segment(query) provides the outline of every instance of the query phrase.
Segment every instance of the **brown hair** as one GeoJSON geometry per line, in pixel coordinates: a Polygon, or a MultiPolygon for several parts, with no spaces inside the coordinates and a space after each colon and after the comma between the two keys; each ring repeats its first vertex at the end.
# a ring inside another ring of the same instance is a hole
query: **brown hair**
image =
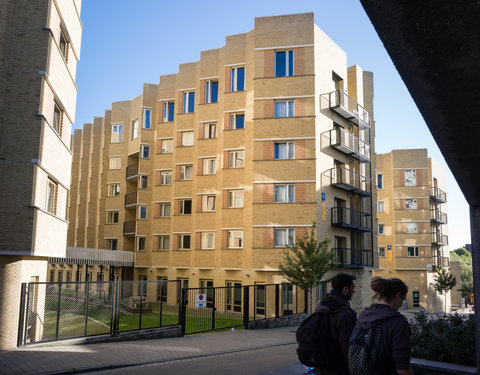
{"type": "Polygon", "coordinates": [[[371,281],[371,287],[374,292],[373,298],[386,300],[384,301],[389,302],[396,296],[397,292],[402,296],[406,295],[408,291],[407,285],[401,280],[397,278],[391,278],[387,279],[379,276],[375,276],[371,281]]]}

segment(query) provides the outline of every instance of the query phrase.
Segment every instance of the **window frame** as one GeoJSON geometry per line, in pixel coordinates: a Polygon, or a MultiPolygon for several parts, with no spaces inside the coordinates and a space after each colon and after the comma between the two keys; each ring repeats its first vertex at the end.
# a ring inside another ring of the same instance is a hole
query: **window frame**
{"type": "Polygon", "coordinates": [[[170,249],[170,236],[168,235],[158,235],[157,238],[157,247],[156,251],[169,251],[170,249]],[[165,242],[167,242],[168,247],[165,247],[165,242]]]}
{"type": "Polygon", "coordinates": [[[203,127],[203,139],[216,139],[217,137],[217,123],[205,123],[203,127]],[[213,136],[211,136],[212,134],[212,128],[213,130],[213,136]]]}
{"type": "Polygon", "coordinates": [[[177,245],[178,245],[177,249],[180,250],[191,250],[191,234],[184,233],[180,233],[179,235],[178,233],[178,241],[177,245]],[[188,247],[185,247],[185,240],[188,236],[188,247]]]}
{"type": "Polygon", "coordinates": [[[378,232],[379,236],[381,234],[385,234],[385,224],[383,223],[379,223],[378,226],[378,232]],[[381,229],[383,230],[380,230],[381,229]]]}
{"type": "Polygon", "coordinates": [[[295,113],[294,106],[295,108],[294,101],[295,100],[275,100],[274,103],[274,118],[290,118],[295,117],[295,113]],[[283,116],[279,115],[279,111],[277,109],[277,102],[278,104],[283,103],[285,103],[285,107],[286,111],[285,112],[285,116],[283,116]]]}
{"type": "Polygon", "coordinates": [[[122,143],[123,141],[123,127],[124,127],[123,123],[121,124],[112,124],[111,137],[111,143],[122,143]]]}
{"type": "Polygon", "coordinates": [[[408,186],[410,187],[417,186],[416,171],[415,169],[411,169],[409,170],[405,170],[404,173],[404,186],[408,186]],[[409,175],[408,177],[407,175],[407,171],[409,175]]]}
{"type": "Polygon", "coordinates": [[[227,205],[228,208],[244,208],[244,190],[242,189],[230,189],[232,190],[228,190],[228,194],[227,205]],[[237,205],[237,204],[241,199],[241,205],[237,205]]]}
{"type": "Polygon", "coordinates": [[[294,160],[295,158],[295,142],[293,141],[278,141],[274,142],[274,160],[294,160]],[[286,157],[280,157],[281,153],[280,147],[282,146],[285,145],[286,157]]]}
{"type": "Polygon", "coordinates": [[[239,66],[237,67],[232,67],[231,69],[231,73],[230,86],[231,92],[240,92],[245,91],[246,82],[246,78],[245,71],[246,71],[245,66],[239,66]],[[241,69],[243,77],[243,82],[240,82],[239,74],[238,74],[241,69]]]}
{"type": "Polygon", "coordinates": [[[178,215],[184,216],[193,214],[192,213],[192,199],[179,199],[178,205],[179,203],[178,211],[178,215]],[[190,202],[190,205],[189,212],[185,212],[188,211],[186,209],[188,205],[186,205],[186,202],[190,202]]]}
{"type": "Polygon", "coordinates": [[[114,157],[109,157],[109,170],[118,170],[122,169],[122,157],[120,156],[112,156],[114,157]],[[118,166],[116,165],[119,164],[118,166]],[[113,167],[112,165],[113,163],[113,167]]]}
{"type": "Polygon", "coordinates": [[[212,79],[208,80],[205,80],[205,94],[204,103],[207,104],[217,103],[218,101],[218,93],[219,83],[218,79],[212,79]],[[214,86],[216,89],[215,95],[211,95],[215,92],[214,86]],[[212,96],[216,96],[213,99],[212,96]]]}
{"type": "Polygon", "coordinates": [[[385,246],[378,246],[378,256],[381,257],[385,257],[386,255],[385,250],[385,246]],[[384,250],[381,250],[382,249],[384,250]]]}
{"type": "Polygon", "coordinates": [[[174,101],[166,101],[164,102],[163,115],[163,122],[173,122],[174,120],[174,116],[175,106],[174,101]]]}
{"type": "Polygon", "coordinates": [[[377,189],[381,190],[382,188],[383,190],[383,184],[384,186],[383,179],[383,173],[378,173],[377,176],[377,189]]]}
{"type": "Polygon", "coordinates": [[[144,236],[137,236],[136,245],[137,243],[136,250],[137,251],[142,252],[146,251],[146,237],[144,236]]]}
{"type": "Polygon", "coordinates": [[[171,202],[159,202],[159,218],[162,218],[171,217],[171,202]],[[166,215],[167,208],[168,206],[168,215],[166,215]]]}
{"type": "Polygon", "coordinates": [[[419,257],[419,250],[418,246],[407,246],[407,257],[419,257]],[[412,249],[413,253],[413,255],[410,254],[410,249],[412,249]]]}
{"type": "Polygon", "coordinates": [[[142,119],[142,129],[151,130],[152,114],[152,109],[150,108],[143,108],[142,119]],[[148,112],[148,117],[147,115],[148,112]]]}
{"type": "Polygon", "coordinates": [[[48,177],[47,182],[46,191],[45,210],[51,214],[56,215],[57,204],[58,184],[54,181],[48,177]]]}
{"type": "Polygon", "coordinates": [[[214,194],[203,194],[201,198],[201,204],[202,212],[215,212],[216,208],[216,195],[214,194]],[[209,203],[209,198],[213,198],[213,209],[208,209],[209,203]]]}
{"type": "Polygon", "coordinates": [[[243,230],[228,230],[227,233],[227,248],[230,249],[242,249],[243,247],[243,230]],[[239,238],[239,246],[234,246],[233,247],[235,238],[239,238]],[[240,234],[241,236],[238,235],[240,234]]]}
{"type": "Polygon", "coordinates": [[[414,210],[418,209],[418,203],[417,199],[405,199],[405,209],[408,210],[414,210]],[[410,201],[410,204],[407,203],[410,201]]]}
{"type": "Polygon", "coordinates": [[[274,228],[273,239],[273,247],[278,248],[286,248],[292,246],[295,242],[295,229],[286,227],[287,228],[274,228]],[[278,236],[277,238],[277,233],[284,233],[284,237],[282,238],[283,242],[279,244],[280,243],[276,243],[278,236]]]}
{"type": "Polygon", "coordinates": [[[166,171],[160,171],[160,183],[161,187],[163,185],[168,186],[172,184],[172,171],[170,170],[166,171]],[[170,183],[167,183],[168,182],[170,183]]]}
{"type": "Polygon", "coordinates": [[[377,212],[384,212],[384,201],[377,201],[377,212]]]}
{"type": "Polygon", "coordinates": [[[406,233],[418,233],[418,223],[416,222],[407,222],[406,225],[406,233]]]}
{"type": "Polygon", "coordinates": [[[245,150],[235,150],[233,151],[229,151],[229,162],[228,164],[230,169],[240,168],[244,168],[245,166],[245,150]],[[242,157],[238,156],[242,155],[242,157]]]}
{"type": "Polygon", "coordinates": [[[200,249],[205,250],[211,250],[215,249],[215,233],[216,232],[212,231],[201,232],[201,238],[200,249]],[[209,242],[211,242],[210,246],[209,242]]]}
{"type": "Polygon", "coordinates": [[[139,177],[139,189],[148,189],[148,175],[144,174],[140,174],[139,177]]]}
{"type": "Polygon", "coordinates": [[[186,165],[180,165],[180,173],[179,180],[184,181],[188,181],[193,179],[193,166],[192,164],[188,164],[186,165]]]}
{"type": "Polygon", "coordinates": [[[229,117],[229,130],[236,130],[245,129],[245,113],[243,112],[239,112],[235,113],[231,113],[229,117]],[[240,124],[238,121],[239,118],[243,118],[243,122],[242,122],[241,126],[239,126],[240,124]]]}
{"type": "Polygon", "coordinates": [[[202,165],[202,174],[205,175],[214,175],[216,174],[217,168],[216,158],[203,158],[202,165]],[[213,165],[213,171],[212,168],[212,163],[213,165]]]}
{"type": "Polygon", "coordinates": [[[161,154],[168,154],[173,153],[173,139],[162,139],[161,142],[161,154]]]}
{"type": "Polygon", "coordinates": [[[181,134],[181,147],[190,147],[194,146],[194,131],[182,131],[181,134]]]}
{"type": "Polygon", "coordinates": [[[295,203],[295,184],[274,184],[274,190],[273,195],[274,203],[295,203]],[[281,187],[285,187],[287,191],[287,201],[277,200],[277,188],[283,188],[281,187]]]}
{"type": "Polygon", "coordinates": [[[277,77],[289,77],[294,76],[294,67],[295,55],[294,50],[278,50],[280,51],[275,51],[274,62],[274,76],[277,77]],[[278,67],[278,61],[281,60],[280,57],[281,54],[285,54],[284,58],[285,70],[285,74],[280,74],[278,67]]]}
{"type": "Polygon", "coordinates": [[[120,195],[121,184],[119,183],[109,183],[108,186],[108,197],[115,197],[120,195]]]}
{"type": "Polygon", "coordinates": [[[151,149],[149,144],[141,144],[140,151],[140,158],[143,159],[150,159],[150,149],[151,149]]]}
{"type": "Polygon", "coordinates": [[[105,244],[106,250],[117,250],[118,248],[118,239],[108,238],[106,239],[105,240],[105,244]]]}
{"type": "Polygon", "coordinates": [[[185,114],[190,113],[194,113],[195,111],[195,92],[194,90],[190,90],[188,91],[184,91],[183,94],[183,113],[185,114]]]}
{"type": "Polygon", "coordinates": [[[139,123],[138,119],[134,119],[132,122],[132,140],[134,140],[138,138],[139,127],[139,123]]]}
{"type": "Polygon", "coordinates": [[[138,205],[138,220],[147,220],[148,216],[148,214],[147,205],[138,205]]]}
{"type": "Polygon", "coordinates": [[[54,114],[52,123],[52,127],[57,134],[61,136],[62,134],[64,112],[56,101],[54,99],[54,114]]]}
{"type": "Polygon", "coordinates": [[[106,211],[106,224],[112,225],[113,224],[118,224],[119,222],[119,211],[117,210],[106,211]]]}

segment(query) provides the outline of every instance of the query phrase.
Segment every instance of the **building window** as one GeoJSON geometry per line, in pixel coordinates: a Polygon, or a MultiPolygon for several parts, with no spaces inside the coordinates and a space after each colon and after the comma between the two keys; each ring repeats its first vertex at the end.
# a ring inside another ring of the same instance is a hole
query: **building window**
{"type": "Polygon", "coordinates": [[[294,102],[295,101],[292,100],[288,101],[275,101],[275,104],[274,115],[276,118],[293,117],[294,115],[294,102]]]}
{"type": "Polygon", "coordinates": [[[203,159],[203,173],[204,175],[211,174],[215,174],[216,172],[216,159],[214,158],[210,158],[208,159],[203,159]]]}
{"type": "Polygon", "coordinates": [[[377,174],[377,188],[379,189],[383,189],[383,174],[377,174]]]}
{"type": "Polygon", "coordinates": [[[119,212],[117,211],[108,211],[107,214],[107,224],[118,224],[119,220],[119,212]]]}
{"type": "Polygon", "coordinates": [[[56,201],[57,189],[57,185],[56,183],[49,179],[48,180],[47,184],[46,199],[46,211],[50,213],[55,214],[56,212],[56,201]]]}
{"type": "Polygon", "coordinates": [[[117,239],[106,239],[106,249],[109,250],[117,250],[117,239]]]}
{"type": "Polygon", "coordinates": [[[159,210],[159,217],[170,217],[171,213],[171,204],[168,202],[164,202],[166,203],[160,203],[158,204],[159,210]]]}
{"type": "Polygon", "coordinates": [[[134,119],[132,123],[132,140],[137,139],[138,137],[138,127],[139,123],[137,119],[134,119]]]}
{"type": "Polygon", "coordinates": [[[228,237],[228,248],[242,248],[243,246],[243,231],[241,230],[230,230],[229,229],[227,239],[228,237]]]}
{"type": "Polygon", "coordinates": [[[174,120],[174,102],[164,102],[163,121],[166,122],[173,122],[174,120]]]}
{"type": "Polygon", "coordinates": [[[410,257],[418,257],[419,255],[418,247],[416,246],[411,246],[407,247],[407,256],[410,257]]]}
{"type": "Polygon", "coordinates": [[[123,141],[123,124],[118,124],[116,125],[112,125],[111,142],[112,143],[118,143],[123,141]]]}
{"type": "Polygon", "coordinates": [[[274,188],[274,203],[293,203],[295,195],[294,186],[293,184],[284,184],[280,185],[275,185],[274,188]]]}
{"type": "Polygon", "coordinates": [[[215,233],[213,232],[202,232],[201,235],[201,249],[214,249],[215,243],[215,233]]]}
{"type": "Polygon", "coordinates": [[[409,222],[411,223],[406,223],[406,232],[409,233],[418,233],[418,227],[417,223],[413,222],[409,222]]]}
{"type": "Polygon", "coordinates": [[[212,139],[217,138],[217,132],[216,134],[217,129],[217,125],[214,123],[212,124],[204,124],[204,131],[203,138],[206,139],[212,139]]]}
{"type": "Polygon", "coordinates": [[[54,110],[53,127],[56,132],[57,132],[60,136],[62,132],[63,120],[64,113],[60,108],[56,102],[54,104],[54,110]]]}
{"type": "Polygon", "coordinates": [[[377,201],[377,212],[384,212],[384,201],[377,201]]]}
{"type": "Polygon", "coordinates": [[[218,81],[207,80],[206,82],[205,80],[205,103],[214,103],[218,102],[218,81]]]}
{"type": "Polygon", "coordinates": [[[190,249],[191,236],[188,234],[179,234],[178,237],[178,249],[181,250],[186,250],[190,249]]]}
{"type": "Polygon", "coordinates": [[[147,219],[147,206],[142,206],[144,205],[140,206],[139,207],[138,219],[145,220],[147,219]]]}
{"type": "Polygon", "coordinates": [[[171,185],[172,178],[172,174],[171,171],[161,171],[160,174],[161,179],[160,180],[160,185],[171,185]]]}
{"type": "Polygon", "coordinates": [[[160,251],[169,250],[170,247],[169,244],[170,237],[166,235],[161,235],[163,236],[158,236],[158,245],[157,250],[160,251]]]}
{"type": "Polygon", "coordinates": [[[184,92],[183,95],[183,101],[184,99],[183,106],[183,113],[192,113],[194,112],[195,92],[193,91],[189,91],[191,92],[184,92]]]}
{"type": "Polygon", "coordinates": [[[190,199],[181,199],[183,200],[179,200],[179,215],[190,215],[192,211],[192,200],[190,199]]]}
{"type": "Polygon", "coordinates": [[[181,165],[180,168],[180,180],[190,180],[192,179],[193,171],[193,166],[191,165],[181,165]]]}
{"type": "Polygon", "coordinates": [[[109,160],[109,169],[112,170],[117,169],[121,169],[121,157],[110,157],[109,160]]]}
{"type": "Polygon", "coordinates": [[[108,196],[119,196],[120,194],[120,184],[116,183],[118,184],[109,184],[108,187],[108,196]]]}
{"type": "Polygon", "coordinates": [[[404,174],[405,176],[405,186],[415,186],[417,185],[416,180],[416,170],[405,170],[404,174]]]}
{"type": "Polygon", "coordinates": [[[149,159],[150,155],[150,146],[145,144],[142,144],[141,147],[141,158],[148,159],[149,159]]]}
{"type": "Polygon", "coordinates": [[[378,247],[378,256],[381,257],[385,257],[385,247],[381,246],[383,247],[378,247]]]}
{"type": "Polygon", "coordinates": [[[194,132],[188,131],[190,132],[182,132],[181,135],[181,146],[193,146],[194,144],[194,132]]]}
{"type": "Polygon", "coordinates": [[[65,60],[65,61],[69,61],[67,60],[68,56],[68,43],[63,31],[60,31],[60,35],[59,48],[61,53],[65,60]]]}
{"type": "Polygon", "coordinates": [[[228,207],[231,208],[240,208],[244,207],[244,191],[242,190],[232,190],[228,191],[228,207]]]}
{"type": "Polygon", "coordinates": [[[242,91],[246,90],[245,89],[245,68],[243,67],[240,67],[236,68],[232,68],[231,71],[231,92],[242,91]]]}
{"type": "Polygon", "coordinates": [[[145,129],[151,129],[151,109],[145,108],[143,110],[143,119],[142,128],[145,129]]]}
{"type": "Polygon", "coordinates": [[[243,168],[244,166],[244,151],[231,151],[229,154],[229,168],[243,168]]]}
{"type": "Polygon", "coordinates": [[[275,77],[294,76],[294,51],[275,51],[275,77]]]}
{"type": "Polygon", "coordinates": [[[384,234],[384,224],[378,224],[378,233],[380,234],[384,234]]]}
{"type": "Polygon", "coordinates": [[[294,159],[294,142],[275,142],[274,147],[274,158],[277,160],[290,159],[294,159]]]}
{"type": "Polygon", "coordinates": [[[417,209],[417,199],[406,199],[405,202],[405,208],[408,210],[417,209]]]}
{"type": "Polygon", "coordinates": [[[235,113],[230,115],[230,119],[229,128],[231,130],[240,129],[244,129],[244,114],[242,113],[235,113]]]}
{"type": "Polygon", "coordinates": [[[146,238],[144,237],[137,237],[137,251],[145,251],[146,249],[146,238]]]}
{"type": "Polygon", "coordinates": [[[211,211],[215,211],[216,200],[216,196],[214,195],[203,195],[202,198],[202,211],[205,212],[211,211]]]}
{"type": "Polygon", "coordinates": [[[147,189],[148,187],[148,176],[144,175],[141,175],[139,185],[140,189],[147,189]]]}
{"type": "Polygon", "coordinates": [[[172,153],[173,151],[173,140],[171,139],[167,139],[169,140],[161,140],[161,153],[172,153]]]}
{"type": "Polygon", "coordinates": [[[285,228],[279,229],[275,228],[274,231],[274,247],[283,247],[292,246],[294,243],[294,237],[295,233],[293,228],[285,228]]]}

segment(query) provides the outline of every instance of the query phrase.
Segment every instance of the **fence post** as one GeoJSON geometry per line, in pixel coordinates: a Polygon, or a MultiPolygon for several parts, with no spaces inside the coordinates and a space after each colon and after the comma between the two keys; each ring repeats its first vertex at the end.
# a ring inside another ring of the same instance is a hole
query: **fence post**
{"type": "Polygon", "coordinates": [[[144,281],[139,281],[140,300],[140,304],[139,321],[139,330],[141,330],[142,314],[143,308],[142,310],[143,300],[143,285],[144,281]]]}
{"type": "MultiPolygon", "coordinates": [[[[216,330],[215,329],[215,321],[216,303],[216,289],[212,288],[213,292],[212,301],[212,331],[216,330]]],[[[208,291],[208,288],[207,289],[208,291]]]]}
{"type": "Polygon", "coordinates": [[[249,286],[243,286],[244,290],[243,288],[243,319],[244,327],[247,331],[248,327],[249,319],[249,286]]]}
{"type": "Polygon", "coordinates": [[[56,329],[56,340],[58,340],[59,336],[59,323],[60,317],[61,299],[61,289],[62,285],[59,281],[58,284],[58,289],[59,287],[58,296],[57,314],[56,329]]]}
{"type": "Polygon", "coordinates": [[[188,291],[186,288],[182,288],[181,299],[180,304],[181,302],[180,311],[180,316],[181,332],[181,336],[185,336],[186,326],[186,307],[187,295],[188,291]]]}
{"type": "Polygon", "coordinates": [[[88,305],[89,301],[90,283],[88,280],[85,284],[85,289],[86,287],[85,294],[85,332],[84,330],[85,336],[87,336],[88,328],[88,313],[89,307],[88,305]]]}
{"type": "MultiPolygon", "coordinates": [[[[164,280],[160,280],[160,299],[159,314],[160,312],[159,321],[159,327],[163,326],[162,325],[163,304],[163,286],[164,280]]],[[[167,287],[168,289],[168,285],[167,283],[167,287]]]]}
{"type": "Polygon", "coordinates": [[[19,311],[19,323],[17,341],[17,347],[21,346],[25,320],[25,316],[26,294],[27,283],[22,283],[21,288],[20,313],[19,311]]]}
{"type": "Polygon", "coordinates": [[[280,314],[279,315],[280,305],[280,297],[279,284],[275,284],[275,317],[278,318],[280,314]]]}

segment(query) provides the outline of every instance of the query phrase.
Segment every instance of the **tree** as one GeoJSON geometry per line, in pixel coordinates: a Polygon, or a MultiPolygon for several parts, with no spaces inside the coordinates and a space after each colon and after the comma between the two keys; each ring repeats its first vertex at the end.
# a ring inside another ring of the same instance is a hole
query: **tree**
{"type": "Polygon", "coordinates": [[[462,297],[469,297],[473,291],[473,279],[472,256],[468,251],[463,248],[458,248],[450,253],[450,259],[453,261],[459,261],[460,265],[461,283],[460,291],[462,292],[462,297]]]}
{"type": "Polygon", "coordinates": [[[456,278],[446,269],[442,267],[439,267],[436,272],[436,274],[434,277],[435,282],[432,284],[435,290],[442,295],[445,295],[445,312],[444,316],[446,316],[446,310],[447,302],[446,295],[450,290],[454,288],[457,283],[456,278]]]}
{"type": "Polygon", "coordinates": [[[314,222],[310,233],[306,233],[303,239],[299,239],[285,251],[283,261],[279,266],[280,272],[290,283],[299,287],[311,296],[311,289],[321,283],[325,274],[330,270],[336,267],[335,260],[335,253],[331,251],[328,247],[330,240],[326,239],[317,242],[315,233],[316,223],[314,222]]]}

